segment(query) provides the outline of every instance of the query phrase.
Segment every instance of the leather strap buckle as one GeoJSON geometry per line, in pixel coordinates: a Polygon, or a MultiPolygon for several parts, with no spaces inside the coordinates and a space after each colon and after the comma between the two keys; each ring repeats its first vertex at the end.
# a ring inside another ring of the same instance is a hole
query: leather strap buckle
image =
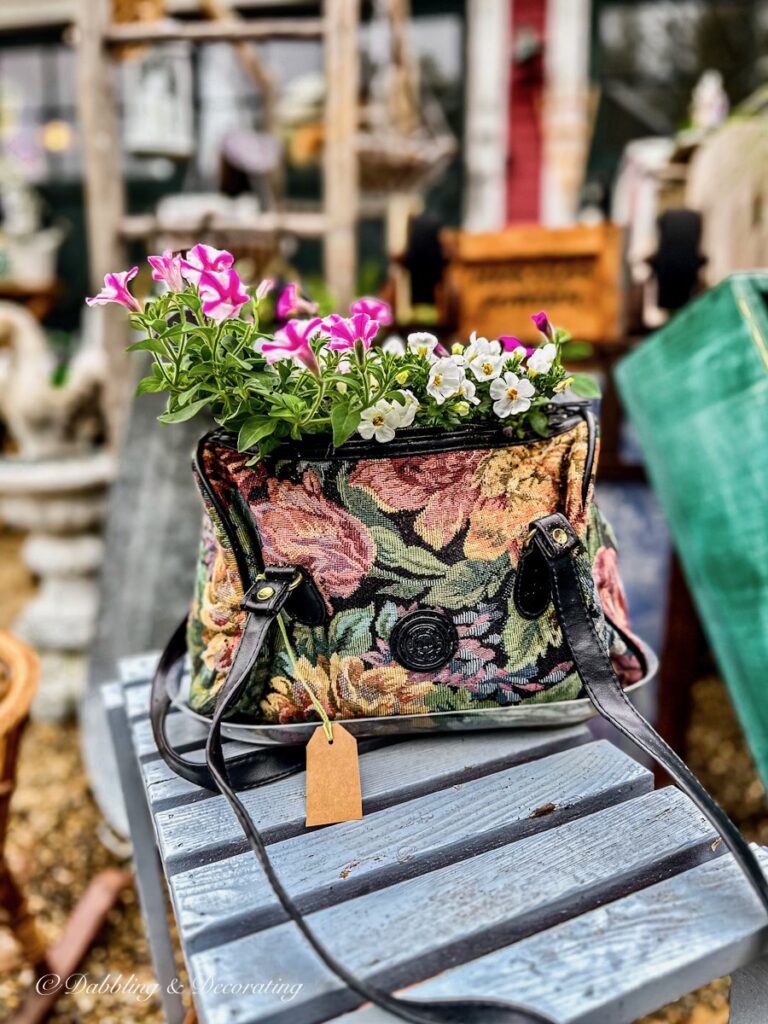
{"type": "Polygon", "coordinates": [[[536,519],[530,524],[530,528],[526,541],[526,547],[530,542],[535,542],[547,560],[557,559],[568,553],[579,546],[581,542],[576,532],[566,517],[559,512],[536,519]]]}
{"type": "Polygon", "coordinates": [[[303,576],[300,569],[290,566],[268,566],[256,579],[253,585],[245,594],[241,603],[241,607],[248,612],[275,615],[280,611],[290,595],[302,582],[303,576]]]}

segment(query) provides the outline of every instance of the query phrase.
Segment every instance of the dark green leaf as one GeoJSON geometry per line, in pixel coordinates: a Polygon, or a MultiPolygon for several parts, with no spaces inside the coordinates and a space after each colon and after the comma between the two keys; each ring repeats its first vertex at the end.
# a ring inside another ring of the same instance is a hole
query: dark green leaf
{"type": "Polygon", "coordinates": [[[138,396],[147,393],[159,393],[165,389],[166,384],[163,379],[153,376],[149,376],[140,380],[137,386],[135,394],[138,396]]]}
{"type": "Polygon", "coordinates": [[[146,338],[138,342],[132,344],[127,348],[127,352],[146,351],[159,355],[166,355],[166,347],[160,339],[156,338],[146,338]]]}
{"type": "Polygon", "coordinates": [[[350,438],[359,425],[361,413],[359,409],[351,409],[348,405],[340,403],[332,408],[330,416],[333,433],[333,444],[337,448],[350,438]]]}
{"type": "Polygon", "coordinates": [[[542,437],[547,436],[548,432],[548,419],[545,413],[539,409],[535,409],[530,413],[529,420],[531,428],[542,437]]]}
{"type": "Polygon", "coordinates": [[[243,423],[238,433],[238,451],[244,451],[254,446],[273,433],[278,425],[274,419],[263,416],[252,416],[243,423]]]}

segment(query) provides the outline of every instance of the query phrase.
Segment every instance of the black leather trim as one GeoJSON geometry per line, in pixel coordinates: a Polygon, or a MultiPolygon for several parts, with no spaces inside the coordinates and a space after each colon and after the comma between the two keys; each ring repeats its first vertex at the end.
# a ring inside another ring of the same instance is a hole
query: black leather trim
{"type": "Polygon", "coordinates": [[[587,453],[582,481],[582,502],[586,504],[593,473],[596,454],[597,430],[597,423],[594,414],[589,406],[582,408],[582,416],[588,427],[588,444],[587,453]]]}
{"type": "MultiPolygon", "coordinates": [[[[531,431],[521,438],[515,436],[511,429],[495,426],[473,425],[436,434],[433,428],[412,428],[401,430],[393,441],[383,444],[354,437],[336,449],[330,441],[313,441],[307,438],[282,445],[268,456],[269,460],[286,459],[335,461],[353,461],[367,459],[381,459],[475,449],[531,445],[572,430],[583,421],[588,402],[553,403],[543,408],[549,417],[550,429],[546,438],[531,431]]],[[[237,436],[220,427],[202,438],[233,450],[237,450],[237,436]]]]}
{"type": "MultiPolygon", "coordinates": [[[[152,683],[150,707],[150,717],[153,734],[159,752],[167,764],[182,778],[202,788],[217,791],[218,787],[207,765],[190,761],[179,754],[168,741],[165,731],[167,716],[178,695],[186,648],[186,618],[176,630],[161,657],[152,683]]],[[[304,770],[304,750],[289,747],[259,749],[257,756],[249,752],[228,760],[227,771],[232,783],[240,789],[253,788],[304,770]]],[[[248,650],[253,660],[247,667],[246,681],[267,631],[254,615],[249,615],[243,634],[243,658],[248,650]]],[[[241,660],[241,669],[245,669],[245,665],[241,660]]]]}
{"type": "Polygon", "coordinates": [[[536,545],[528,545],[524,550],[518,562],[513,588],[513,598],[516,610],[525,619],[532,620],[539,618],[551,604],[551,588],[547,566],[536,545]]]}

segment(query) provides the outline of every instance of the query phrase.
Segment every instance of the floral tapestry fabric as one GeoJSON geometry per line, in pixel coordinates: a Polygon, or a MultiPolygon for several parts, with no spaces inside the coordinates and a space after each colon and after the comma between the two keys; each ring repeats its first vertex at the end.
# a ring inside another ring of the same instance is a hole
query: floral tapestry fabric
{"type": "Polygon", "coordinates": [[[333,719],[456,711],[577,698],[581,687],[552,606],[534,621],[522,617],[514,605],[513,590],[516,568],[532,520],[559,510],[570,520],[582,540],[579,570],[591,613],[624,685],[641,678],[641,667],[634,648],[612,535],[592,499],[592,480],[582,499],[588,448],[587,424],[583,423],[549,439],[477,449],[389,457],[329,458],[322,460],[268,458],[256,464],[212,436],[202,449],[202,472],[215,500],[204,493],[206,512],[195,597],[187,631],[192,661],[191,705],[208,714],[237,649],[245,614],[240,608],[243,592],[235,547],[256,571],[260,546],[264,564],[300,566],[311,576],[325,603],[329,618],[322,626],[310,627],[288,619],[288,632],[297,658],[295,670],[276,628],[263,648],[240,712],[267,723],[287,723],[316,718],[301,678],[333,719]],[[395,660],[388,641],[399,618],[417,609],[437,610],[451,619],[459,642],[449,662],[431,674],[409,670],[395,660]]]}

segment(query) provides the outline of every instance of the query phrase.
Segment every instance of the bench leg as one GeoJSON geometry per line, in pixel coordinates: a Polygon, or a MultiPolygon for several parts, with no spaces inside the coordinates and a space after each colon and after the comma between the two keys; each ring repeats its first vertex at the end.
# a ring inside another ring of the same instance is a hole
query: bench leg
{"type": "Polygon", "coordinates": [[[739,969],[732,975],[730,997],[730,1024],[764,1024],[768,1019],[768,956],[764,956],[749,966],[739,969]]]}
{"type": "Polygon", "coordinates": [[[160,988],[159,997],[167,1024],[183,1024],[187,1015],[176,980],[177,970],[174,945],[166,912],[165,884],[159,856],[156,848],[154,829],[130,735],[130,726],[127,718],[120,688],[116,684],[102,689],[112,740],[115,750],[132,842],[136,884],[147,933],[153,965],[160,988]]]}

